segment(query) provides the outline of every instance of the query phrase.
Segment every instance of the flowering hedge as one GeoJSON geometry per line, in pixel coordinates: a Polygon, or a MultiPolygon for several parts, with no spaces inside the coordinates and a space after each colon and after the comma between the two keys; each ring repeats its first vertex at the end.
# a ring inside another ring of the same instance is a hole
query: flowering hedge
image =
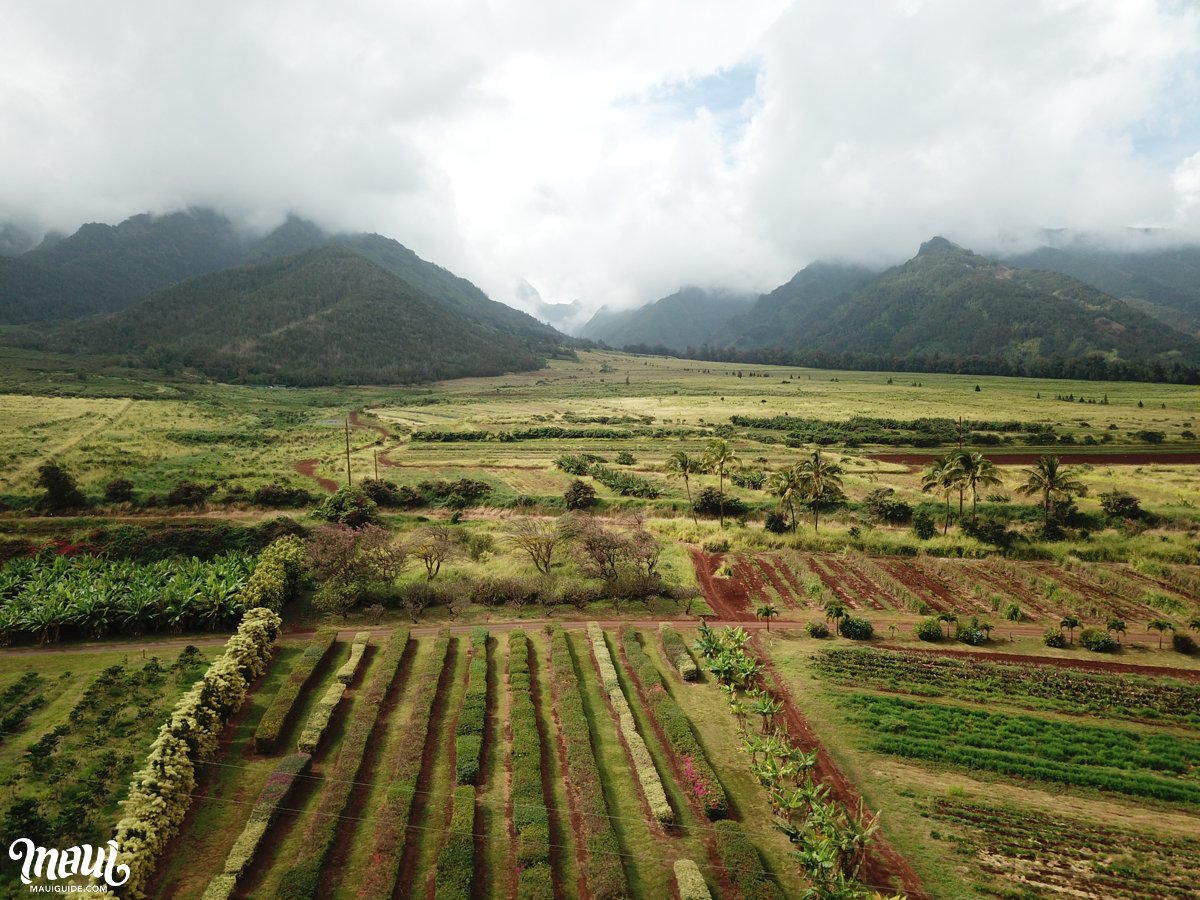
{"type": "Polygon", "coordinates": [[[637,731],[635,719],[623,692],[602,631],[597,623],[591,622],[587,627],[595,661],[608,697],[617,715],[619,725],[648,805],[652,814],[659,822],[670,823],[674,821],[674,813],[666,797],[664,789],[645,741],[637,731]]]}
{"type": "Polygon", "coordinates": [[[326,629],[317,632],[300,658],[293,667],[284,683],[279,687],[270,705],[260,721],[254,737],[255,753],[270,754],[278,751],[278,742],[296,706],[296,702],[312,679],[313,675],[336,641],[337,633],[336,629],[326,629]]]}
{"type": "Polygon", "coordinates": [[[226,644],[226,650],[181,699],[152,745],[143,768],[134,774],[115,837],[122,863],[130,866],[130,877],[123,891],[128,897],[142,897],[163,849],[177,832],[191,804],[197,764],[214,756],[223,726],[244,701],[248,683],[266,670],[282,620],[274,611],[261,607],[247,610],[237,631],[226,644]]]}
{"type": "Polygon", "coordinates": [[[673,868],[680,900],[711,900],[711,894],[697,864],[692,859],[680,859],[675,861],[673,868]]]}
{"type": "Polygon", "coordinates": [[[255,569],[240,596],[246,608],[265,607],[277,612],[294,596],[305,561],[304,543],[295,535],[288,535],[278,539],[269,545],[259,554],[255,569]]]}

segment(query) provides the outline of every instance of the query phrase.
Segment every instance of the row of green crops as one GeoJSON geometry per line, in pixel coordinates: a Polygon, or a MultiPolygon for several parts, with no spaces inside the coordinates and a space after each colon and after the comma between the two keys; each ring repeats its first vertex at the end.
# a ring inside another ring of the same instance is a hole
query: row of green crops
{"type": "Polygon", "coordinates": [[[1200,783],[1190,776],[1200,753],[1200,740],[1163,733],[1147,733],[1050,721],[1026,715],[1010,715],[872,695],[846,695],[843,699],[852,720],[870,731],[870,746],[875,751],[1019,777],[1095,788],[1099,790],[1180,802],[1200,803],[1200,783]]]}
{"type": "Polygon", "coordinates": [[[1026,891],[1044,886],[1051,892],[1101,896],[1115,900],[1150,897],[1190,897],[1200,881],[1200,840],[1193,837],[1165,837],[1094,822],[1053,816],[1039,810],[1036,814],[990,805],[986,806],[937,797],[925,812],[933,821],[950,823],[954,834],[940,834],[966,853],[976,853],[986,858],[985,871],[990,875],[1005,878],[1026,891]],[[1054,834],[1055,840],[1047,841],[1047,834],[1054,834]]]}
{"type": "Polygon", "coordinates": [[[1051,666],[993,662],[972,658],[957,658],[865,648],[826,649],[813,658],[813,666],[820,675],[833,682],[934,697],[943,696],[980,702],[997,701],[1066,712],[1091,713],[1130,719],[1152,719],[1200,725],[1200,684],[1167,678],[1145,678],[1074,671],[1051,666]]]}
{"type": "Polygon", "coordinates": [[[647,499],[657,499],[662,493],[660,486],[651,480],[634,475],[628,472],[615,470],[586,456],[564,456],[557,459],[555,465],[569,474],[591,476],[619,495],[647,499]]]}
{"type": "Polygon", "coordinates": [[[318,632],[311,641],[301,657],[292,668],[286,681],[280,686],[259,723],[254,736],[255,752],[262,754],[271,754],[277,751],[280,737],[290,720],[292,713],[305,690],[309,685],[323,660],[327,657],[336,640],[337,633],[336,629],[325,629],[318,632]]]}
{"type": "Polygon", "coordinates": [[[574,794],[576,806],[584,833],[581,837],[586,848],[586,866],[584,875],[594,900],[614,900],[628,895],[628,887],[622,867],[613,862],[620,858],[621,850],[605,798],[579,682],[566,634],[560,627],[556,627],[551,637],[551,680],[554,699],[559,718],[566,761],[566,782],[574,794]]]}
{"type": "Polygon", "coordinates": [[[340,829],[345,826],[343,816],[354,815],[348,808],[352,793],[358,781],[366,747],[373,736],[377,738],[377,722],[381,707],[392,688],[409,642],[408,629],[400,629],[394,632],[386,649],[373,669],[363,697],[354,707],[335,761],[324,782],[314,814],[309,817],[302,845],[305,849],[304,857],[284,874],[279,896],[293,900],[311,900],[321,895],[320,876],[340,829]]]}
{"type": "Polygon", "coordinates": [[[154,632],[180,633],[193,630],[228,631],[239,621],[247,605],[241,594],[255,567],[254,557],[234,554],[203,562],[196,560],[168,560],[144,565],[89,557],[17,558],[0,567],[0,642],[35,640],[43,644],[71,636],[97,638],[112,634],[137,635],[154,632]]]}
{"type": "Polygon", "coordinates": [[[536,711],[532,696],[532,678],[529,666],[529,643],[525,633],[519,629],[511,632],[509,642],[509,681],[512,694],[511,719],[512,743],[511,770],[511,796],[514,825],[517,837],[518,897],[552,897],[552,877],[549,852],[550,836],[548,812],[543,792],[541,758],[541,740],[536,711]]]}

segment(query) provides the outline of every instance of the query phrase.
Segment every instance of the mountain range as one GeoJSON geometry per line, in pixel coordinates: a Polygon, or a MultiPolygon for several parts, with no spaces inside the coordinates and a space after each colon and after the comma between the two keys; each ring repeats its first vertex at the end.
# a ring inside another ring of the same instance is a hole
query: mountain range
{"type": "MultiPolygon", "coordinates": [[[[708,359],[853,368],[1200,382],[1200,247],[1131,254],[1077,246],[1046,248],[1006,259],[989,259],[941,238],[932,238],[912,259],[881,272],[839,262],[814,262],[777,289],[756,297],[725,290],[688,287],[634,311],[598,310],[575,338],[489,297],[472,284],[388,238],[372,234],[328,234],[311,222],[293,216],[268,234],[248,237],[214,210],[196,209],[164,216],[138,215],[115,226],[89,223],[69,237],[49,236],[34,247],[27,232],[8,227],[0,261],[0,344],[75,355],[112,364],[198,373],[216,379],[278,384],[403,383],[532,369],[587,342],[708,359]]],[[[582,319],[583,304],[546,304],[527,286],[535,311],[568,327],[582,319]]]]}

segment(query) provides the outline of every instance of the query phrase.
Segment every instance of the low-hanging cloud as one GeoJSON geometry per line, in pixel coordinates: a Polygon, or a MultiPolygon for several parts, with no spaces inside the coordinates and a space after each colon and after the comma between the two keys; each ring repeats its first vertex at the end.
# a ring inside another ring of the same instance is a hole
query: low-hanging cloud
{"type": "Polygon", "coordinates": [[[587,2],[366,2],[340,7],[314,2],[16,2],[0,8],[0,173],[0,218],[60,229],[193,205],[212,205],[251,227],[266,228],[293,210],[331,229],[379,230],[474,281],[500,300],[513,300],[526,281],[546,301],[624,306],[656,299],[685,283],[768,290],[815,257],[897,262],[936,232],[983,251],[1022,245],[1048,227],[1101,233],[1152,225],[1194,237],[1200,228],[1199,16],[1188,3],[909,1],[861,8],[851,4],[683,0],[587,2]]]}

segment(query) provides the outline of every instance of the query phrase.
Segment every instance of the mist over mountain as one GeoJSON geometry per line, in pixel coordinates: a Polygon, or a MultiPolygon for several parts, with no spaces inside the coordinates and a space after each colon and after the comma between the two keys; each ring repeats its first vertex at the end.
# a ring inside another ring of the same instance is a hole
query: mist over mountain
{"type": "Polygon", "coordinates": [[[732,317],[754,302],[754,296],[720,289],[707,289],[686,286],[675,293],[638,309],[613,311],[602,306],[578,332],[580,337],[618,347],[637,344],[683,352],[687,347],[705,344],[726,325],[732,317]]]}

